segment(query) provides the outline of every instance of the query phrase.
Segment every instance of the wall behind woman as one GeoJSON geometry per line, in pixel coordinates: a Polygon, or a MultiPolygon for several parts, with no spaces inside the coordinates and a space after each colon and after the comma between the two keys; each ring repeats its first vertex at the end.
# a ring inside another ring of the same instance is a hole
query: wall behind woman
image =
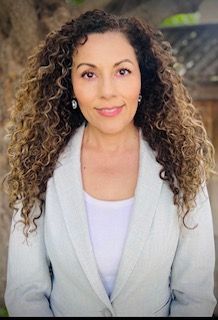
{"type": "MultiPolygon", "coordinates": [[[[218,173],[218,95],[217,98],[212,100],[208,98],[207,99],[195,100],[195,104],[197,108],[201,111],[208,134],[215,148],[216,166],[216,170],[218,173]]],[[[218,263],[217,259],[218,255],[218,202],[217,198],[218,192],[218,176],[214,175],[210,180],[208,184],[208,188],[209,196],[211,201],[211,205],[213,216],[214,225],[215,243],[216,255],[215,276],[215,295],[218,300],[218,263]]],[[[214,312],[217,317],[218,314],[218,305],[217,305],[214,312]]],[[[207,90],[208,96],[210,91],[208,87],[207,90]]],[[[217,85],[217,93],[218,91],[218,83],[217,85]]]]}

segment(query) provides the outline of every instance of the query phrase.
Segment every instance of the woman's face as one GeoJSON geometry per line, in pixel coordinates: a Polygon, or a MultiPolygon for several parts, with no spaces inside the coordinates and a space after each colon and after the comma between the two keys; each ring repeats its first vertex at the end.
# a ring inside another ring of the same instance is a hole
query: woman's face
{"type": "Polygon", "coordinates": [[[108,32],[101,34],[95,33],[88,35],[88,39],[85,44],[79,46],[73,56],[72,81],[74,94],[79,104],[81,111],[88,122],[89,126],[92,126],[104,133],[117,133],[129,127],[130,129],[133,125],[133,119],[137,109],[139,96],[141,87],[141,78],[140,71],[136,55],[133,48],[127,39],[122,33],[116,32],[108,32]]]}

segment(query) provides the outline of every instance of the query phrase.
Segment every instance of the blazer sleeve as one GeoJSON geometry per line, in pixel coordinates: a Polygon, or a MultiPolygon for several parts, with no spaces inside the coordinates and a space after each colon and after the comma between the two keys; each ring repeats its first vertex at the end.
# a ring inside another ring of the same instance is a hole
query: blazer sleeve
{"type": "Polygon", "coordinates": [[[216,299],[214,295],[214,279],[215,257],[215,251],[213,225],[213,221],[207,188],[204,186],[198,194],[197,196],[195,209],[187,215],[186,224],[190,227],[197,227],[194,229],[187,229],[182,224],[181,229],[180,237],[176,253],[172,267],[171,280],[171,287],[173,298],[170,310],[170,316],[180,316],[184,317],[199,316],[199,317],[206,316],[212,316],[216,305],[216,299]]]}
{"type": "MultiPolygon", "coordinates": [[[[20,212],[19,210],[12,220],[9,241],[6,288],[5,293],[5,304],[9,314],[9,316],[21,317],[49,317],[54,316],[49,305],[49,298],[51,290],[51,279],[49,269],[49,262],[46,255],[46,251],[44,241],[44,231],[43,214],[37,221],[37,230],[29,234],[27,241],[23,233],[23,224],[19,223],[15,224],[20,218],[20,212]]],[[[39,207],[35,206],[34,210],[39,210],[39,207]]]]}

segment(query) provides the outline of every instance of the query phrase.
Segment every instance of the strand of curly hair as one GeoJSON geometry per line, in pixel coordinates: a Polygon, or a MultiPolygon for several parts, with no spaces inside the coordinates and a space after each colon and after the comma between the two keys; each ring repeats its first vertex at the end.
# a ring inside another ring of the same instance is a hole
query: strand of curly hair
{"type": "Polygon", "coordinates": [[[60,155],[77,128],[86,121],[79,109],[72,111],[71,102],[73,95],[73,90],[71,80],[71,68],[73,61],[73,54],[77,47],[86,41],[89,33],[113,31],[122,32],[134,48],[138,60],[141,73],[141,92],[143,99],[137,110],[134,120],[135,126],[141,128],[143,136],[156,153],[156,159],[163,167],[160,173],[161,179],[167,181],[173,193],[174,204],[177,205],[179,214],[184,218],[189,211],[194,207],[196,195],[202,183],[208,179],[214,168],[214,148],[209,140],[201,118],[179,76],[173,67],[175,60],[172,55],[170,45],[164,41],[162,34],[134,17],[126,18],[113,16],[100,10],[93,10],[85,13],[78,18],[67,23],[59,30],[48,34],[44,42],[40,44],[36,51],[30,58],[17,95],[8,126],[8,134],[9,140],[8,155],[10,170],[6,177],[10,208],[16,211],[18,202],[22,203],[21,214],[25,235],[37,228],[36,220],[41,216],[45,199],[47,181],[52,175],[60,155]],[[38,200],[40,207],[40,212],[37,216],[33,214],[32,208],[38,200]]]}

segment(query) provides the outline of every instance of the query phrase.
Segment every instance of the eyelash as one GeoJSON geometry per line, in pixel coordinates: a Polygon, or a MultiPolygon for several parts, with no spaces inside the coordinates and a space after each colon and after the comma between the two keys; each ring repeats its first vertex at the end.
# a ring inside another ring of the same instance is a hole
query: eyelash
{"type": "Polygon", "coordinates": [[[130,74],[131,72],[129,69],[125,68],[121,68],[119,71],[119,72],[124,70],[125,71],[129,72],[127,73],[130,74]]]}
{"type": "MultiPolygon", "coordinates": [[[[81,77],[84,78],[88,79],[92,79],[93,77],[85,77],[89,74],[92,74],[92,76],[94,75],[94,72],[88,71],[86,71],[82,73],[81,77]]],[[[122,68],[118,70],[119,73],[124,70],[126,73],[126,70],[128,75],[129,74],[132,72],[128,69],[126,68],[122,68]]],[[[126,74],[120,74],[121,76],[125,76],[126,74]]]]}
{"type": "Polygon", "coordinates": [[[85,71],[87,72],[83,72],[81,76],[82,78],[91,79],[91,77],[84,77],[87,76],[89,74],[95,75],[93,74],[95,73],[88,71],[89,72],[85,71]]]}

